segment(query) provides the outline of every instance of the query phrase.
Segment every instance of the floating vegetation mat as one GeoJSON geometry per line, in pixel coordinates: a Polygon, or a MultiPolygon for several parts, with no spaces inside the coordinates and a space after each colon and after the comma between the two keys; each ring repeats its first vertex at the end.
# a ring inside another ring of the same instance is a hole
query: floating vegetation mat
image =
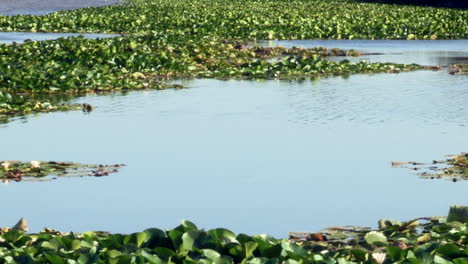
{"type": "Polygon", "coordinates": [[[0,16],[0,31],[57,32],[107,32],[128,33],[156,31],[161,32],[176,32],[195,37],[207,35],[241,39],[255,38],[260,39],[456,39],[468,38],[468,10],[363,3],[343,0],[294,0],[288,1],[266,0],[240,0],[236,1],[214,0],[129,0],[127,5],[122,5],[80,9],[53,13],[42,16],[18,16],[8,17],[0,16]]]}
{"type": "Polygon", "coordinates": [[[8,183],[11,181],[21,182],[19,181],[48,181],[56,179],[59,177],[80,177],[91,176],[98,177],[107,176],[110,174],[118,172],[118,169],[125,165],[121,164],[107,165],[95,165],[83,164],[68,162],[64,162],[48,161],[50,162],[38,161],[25,162],[17,161],[2,161],[0,164],[0,179],[4,183],[8,183]]]}
{"type": "MultiPolygon", "coordinates": [[[[352,63],[348,61],[332,62],[323,58],[329,51],[305,50],[307,51],[252,48],[244,44],[249,40],[278,39],[459,39],[468,38],[468,11],[449,9],[355,3],[351,1],[300,0],[288,1],[264,0],[255,1],[245,0],[231,2],[222,0],[129,0],[120,5],[56,12],[42,16],[0,16],[0,31],[55,32],[118,32],[126,36],[106,39],[86,39],[82,37],[73,37],[39,42],[27,41],[21,44],[0,44],[0,115],[15,115],[34,112],[68,110],[80,108],[44,99],[20,98],[22,94],[66,94],[75,96],[89,91],[172,88],[165,79],[184,78],[213,78],[302,79],[320,76],[347,75],[359,73],[397,72],[426,69],[422,66],[385,63],[352,63]]],[[[355,55],[348,51],[339,51],[336,55],[355,55]]]]}
{"type": "Polygon", "coordinates": [[[468,225],[457,222],[448,222],[443,218],[418,218],[404,223],[391,220],[381,220],[378,230],[354,227],[331,227],[319,233],[300,233],[305,238],[298,238],[296,233],[290,233],[289,239],[278,239],[268,235],[255,235],[235,234],[230,230],[219,228],[205,231],[187,220],[177,227],[166,231],[155,228],[147,229],[141,232],[129,234],[113,234],[106,232],[65,233],[45,228],[38,234],[27,234],[20,230],[27,230],[26,222],[22,219],[13,228],[3,228],[0,233],[0,256],[4,263],[138,263],[173,264],[296,264],[305,263],[344,264],[367,263],[371,264],[402,263],[416,263],[466,264],[468,260],[468,225]]]}
{"type": "Polygon", "coordinates": [[[449,155],[448,159],[439,161],[435,160],[431,163],[407,162],[392,162],[392,167],[405,168],[415,171],[416,174],[422,178],[429,179],[443,179],[450,180],[456,182],[462,180],[468,180],[468,153],[463,153],[459,155],[449,155]]]}
{"type": "Polygon", "coordinates": [[[450,69],[449,73],[453,75],[468,75],[468,64],[453,64],[455,65],[451,65],[451,69],[450,69]]]}

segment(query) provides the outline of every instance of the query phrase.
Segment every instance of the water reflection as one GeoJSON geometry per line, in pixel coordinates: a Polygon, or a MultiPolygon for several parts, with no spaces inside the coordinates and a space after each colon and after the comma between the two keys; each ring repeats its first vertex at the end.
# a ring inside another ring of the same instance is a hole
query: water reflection
{"type": "MultiPolygon", "coordinates": [[[[410,64],[415,63],[423,65],[443,65],[461,63],[468,63],[468,40],[414,40],[410,41],[404,40],[296,40],[292,41],[277,41],[259,42],[259,44],[269,46],[302,47],[306,48],[311,47],[321,46],[329,48],[354,49],[362,53],[383,53],[380,55],[365,55],[355,58],[349,57],[345,58],[354,61],[366,60],[372,62],[389,62],[410,64]]],[[[333,60],[342,60],[344,57],[338,57],[333,60]]]]}

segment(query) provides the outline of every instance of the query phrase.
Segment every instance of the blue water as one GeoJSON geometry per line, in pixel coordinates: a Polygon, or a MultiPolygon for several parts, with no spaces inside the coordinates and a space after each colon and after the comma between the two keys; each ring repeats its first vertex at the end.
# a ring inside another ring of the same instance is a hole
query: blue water
{"type": "MultiPolygon", "coordinates": [[[[3,226],[13,225],[22,216],[28,220],[32,233],[45,227],[66,231],[105,230],[115,232],[136,232],[149,227],[172,228],[182,219],[192,220],[202,228],[224,227],[248,234],[268,233],[278,237],[285,237],[289,231],[315,231],[331,225],[361,225],[374,226],[381,217],[407,220],[422,216],[446,215],[450,205],[468,205],[467,183],[421,179],[404,169],[391,168],[391,161],[410,161],[429,162],[435,159],[444,159],[446,154],[456,154],[468,150],[468,103],[467,75],[450,75],[444,69],[436,72],[424,71],[395,74],[375,74],[328,78],[311,81],[240,81],[198,80],[178,81],[190,88],[181,90],[141,91],[103,96],[87,96],[74,101],[98,106],[92,113],[72,112],[41,114],[15,118],[0,127],[2,142],[1,160],[52,160],[99,164],[125,163],[129,165],[116,174],[99,178],[69,178],[46,182],[27,182],[0,184],[0,194],[3,226]]],[[[453,42],[441,43],[440,50],[427,51],[442,53],[453,42]]],[[[394,46],[386,51],[392,53],[403,47],[394,46]]],[[[379,42],[375,41],[375,52],[380,50],[379,42]]],[[[467,53],[468,45],[464,48],[456,52],[467,53]]]]}

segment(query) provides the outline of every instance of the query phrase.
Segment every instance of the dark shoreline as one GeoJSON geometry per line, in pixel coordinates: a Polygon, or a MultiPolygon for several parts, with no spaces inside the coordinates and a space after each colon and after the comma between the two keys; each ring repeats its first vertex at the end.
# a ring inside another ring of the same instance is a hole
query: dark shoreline
{"type": "Polygon", "coordinates": [[[0,0],[0,15],[13,15],[26,14],[41,15],[56,11],[65,10],[75,9],[89,7],[94,7],[110,5],[119,3],[119,1],[93,0],[27,0],[0,0]]]}

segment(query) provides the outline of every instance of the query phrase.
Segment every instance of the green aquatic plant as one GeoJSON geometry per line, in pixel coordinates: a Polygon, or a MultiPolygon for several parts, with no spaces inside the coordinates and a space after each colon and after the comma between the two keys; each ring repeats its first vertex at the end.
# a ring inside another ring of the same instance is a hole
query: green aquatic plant
{"type": "Polygon", "coordinates": [[[202,264],[232,264],[236,263],[249,264],[287,263],[291,264],[302,263],[451,263],[459,264],[468,261],[468,225],[437,218],[420,218],[412,221],[383,226],[379,230],[345,227],[335,227],[327,229],[320,233],[309,234],[309,237],[328,236],[329,240],[321,241],[305,238],[278,239],[267,235],[257,235],[235,234],[231,231],[223,228],[208,230],[200,229],[190,221],[184,221],[176,228],[164,231],[156,228],[150,228],[140,232],[129,234],[123,234],[103,232],[65,233],[46,228],[37,234],[28,234],[21,231],[5,228],[0,231],[0,255],[5,263],[113,263],[202,264]]]}
{"type": "Polygon", "coordinates": [[[343,0],[296,0],[288,1],[266,0],[245,0],[235,1],[213,0],[131,0],[121,5],[56,12],[43,16],[20,15],[12,17],[0,17],[0,31],[65,32],[113,32],[130,34],[140,32],[175,32],[197,38],[208,35],[226,38],[245,39],[253,38],[260,39],[435,39],[457,39],[468,38],[468,10],[362,3],[343,0]]]}
{"type": "Polygon", "coordinates": [[[0,46],[0,114],[9,115],[35,112],[79,109],[80,105],[71,105],[51,100],[47,96],[73,96],[106,91],[122,91],[126,90],[180,88],[169,81],[179,78],[209,78],[268,79],[302,79],[320,76],[346,75],[358,73],[397,72],[422,69],[424,66],[386,63],[351,62],[347,60],[333,61],[326,59],[331,56],[359,56],[359,52],[316,47],[311,49],[278,47],[270,48],[240,44],[239,41],[205,37],[196,41],[187,35],[150,33],[134,36],[92,40],[81,37],[74,37],[38,42],[27,41],[22,44],[4,44],[0,46]]]}
{"type": "Polygon", "coordinates": [[[43,16],[21,15],[9,17],[0,16],[0,31],[61,32],[118,32],[125,36],[107,39],[85,39],[81,37],[71,37],[48,41],[0,44],[0,109],[0,120],[4,120],[6,115],[15,115],[33,112],[79,109],[79,105],[70,105],[48,100],[46,96],[54,94],[76,96],[92,92],[122,90],[179,88],[169,82],[175,78],[306,79],[319,76],[348,75],[358,73],[399,72],[427,68],[416,65],[339,61],[326,60],[328,56],[358,56],[359,52],[334,49],[265,48],[253,46],[251,40],[260,39],[362,39],[401,39],[468,38],[468,11],[417,7],[400,7],[388,5],[365,4],[346,1],[302,0],[286,1],[267,0],[231,2],[222,0],[171,1],[167,0],[130,0],[118,5],[56,12],[43,16]],[[34,99],[43,94],[43,100],[34,99]]]}
{"type": "Polygon", "coordinates": [[[98,165],[82,164],[70,162],[64,162],[48,161],[50,162],[38,161],[25,162],[17,161],[2,161],[0,164],[0,179],[4,183],[8,183],[11,181],[47,181],[55,179],[59,177],[78,177],[91,176],[98,177],[107,176],[110,174],[118,172],[118,169],[125,165],[121,164],[107,165],[98,165]]]}

